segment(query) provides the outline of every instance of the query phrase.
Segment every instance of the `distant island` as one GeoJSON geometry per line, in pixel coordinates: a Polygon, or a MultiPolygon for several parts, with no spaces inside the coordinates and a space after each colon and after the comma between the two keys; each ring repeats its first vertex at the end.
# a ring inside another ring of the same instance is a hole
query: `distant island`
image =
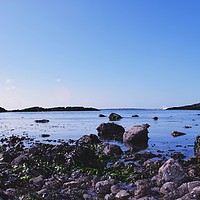
{"type": "Polygon", "coordinates": [[[196,104],[188,105],[176,107],[167,108],[167,110],[200,110],[200,103],[198,103],[196,104]]]}
{"type": "Polygon", "coordinates": [[[3,109],[5,108],[0,107],[0,112],[41,112],[56,111],[99,111],[98,109],[90,107],[89,108],[87,107],[75,106],[77,107],[58,107],[48,108],[44,108],[36,106],[37,107],[32,107],[23,109],[9,110],[3,109]]]}

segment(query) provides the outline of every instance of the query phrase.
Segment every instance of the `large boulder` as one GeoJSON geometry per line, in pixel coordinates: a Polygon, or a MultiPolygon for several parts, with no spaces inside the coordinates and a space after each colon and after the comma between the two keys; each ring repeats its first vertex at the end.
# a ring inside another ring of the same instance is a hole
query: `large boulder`
{"type": "Polygon", "coordinates": [[[183,182],[186,178],[186,174],[184,170],[180,164],[173,159],[172,158],[168,160],[159,168],[157,179],[157,184],[161,186],[162,185],[167,182],[173,182],[177,184],[179,184],[183,182]]]}
{"type": "Polygon", "coordinates": [[[119,114],[113,113],[112,112],[109,116],[109,120],[112,121],[117,121],[121,119],[122,118],[119,114]]]}
{"type": "Polygon", "coordinates": [[[136,125],[132,127],[127,131],[123,134],[123,142],[132,146],[133,145],[143,144],[147,144],[148,140],[148,130],[149,126],[148,124],[145,124],[141,125],[136,125]]]}
{"type": "Polygon", "coordinates": [[[123,135],[125,131],[125,130],[122,126],[112,123],[103,123],[98,126],[100,127],[97,127],[98,135],[99,137],[103,139],[110,140],[122,141],[123,139],[123,135]]]}

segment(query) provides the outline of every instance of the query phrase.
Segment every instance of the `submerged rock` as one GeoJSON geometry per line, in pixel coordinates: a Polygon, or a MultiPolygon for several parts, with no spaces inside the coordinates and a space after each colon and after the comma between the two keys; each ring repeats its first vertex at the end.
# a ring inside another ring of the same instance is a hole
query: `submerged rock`
{"type": "Polygon", "coordinates": [[[114,113],[111,113],[109,116],[109,120],[112,121],[117,121],[123,118],[118,114],[114,113]]]}
{"type": "Polygon", "coordinates": [[[107,140],[111,140],[122,141],[123,139],[123,135],[125,131],[125,130],[122,126],[112,123],[103,123],[98,126],[100,127],[97,127],[98,135],[99,137],[107,140]]]}
{"type": "Polygon", "coordinates": [[[156,116],[152,118],[156,121],[157,119],[158,121],[158,117],[156,116]]]}
{"type": "Polygon", "coordinates": [[[139,115],[135,114],[137,115],[132,115],[132,117],[139,117],[139,115]]]}
{"type": "Polygon", "coordinates": [[[99,117],[107,117],[103,114],[99,114],[99,117]]]}
{"type": "Polygon", "coordinates": [[[176,131],[175,131],[171,134],[174,138],[175,137],[186,135],[187,134],[182,132],[176,131]]]}
{"type": "Polygon", "coordinates": [[[40,120],[35,120],[36,123],[48,123],[50,121],[46,119],[42,119],[40,120]]]}

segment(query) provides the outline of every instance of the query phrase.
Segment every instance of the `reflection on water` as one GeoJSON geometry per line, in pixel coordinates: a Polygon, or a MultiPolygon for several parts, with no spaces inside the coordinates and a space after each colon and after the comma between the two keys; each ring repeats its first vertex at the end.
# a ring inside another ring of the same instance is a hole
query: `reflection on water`
{"type": "MultiPolygon", "coordinates": [[[[114,122],[123,126],[127,130],[133,125],[150,123],[149,134],[149,138],[147,150],[150,150],[154,152],[161,151],[179,151],[185,154],[187,157],[193,155],[193,149],[194,141],[197,135],[200,134],[199,128],[200,120],[200,111],[176,111],[158,110],[124,109],[107,109],[99,111],[89,111],[78,112],[74,111],[68,112],[52,112],[30,113],[0,113],[0,137],[6,137],[12,135],[27,135],[35,138],[35,140],[43,141],[47,139],[40,137],[43,134],[50,134],[49,140],[59,140],[77,139],[86,134],[97,134],[96,128],[103,122],[109,122],[108,117],[101,118],[98,114],[102,114],[109,116],[110,113],[115,112],[119,114],[123,117],[120,121],[114,122]],[[186,133],[186,135],[174,138],[171,134],[174,131],[178,131],[186,133]],[[38,119],[48,119],[50,123],[34,123],[38,119]],[[159,120],[152,120],[156,115],[159,120]],[[131,117],[134,115],[138,115],[140,117],[131,117]],[[190,128],[184,128],[186,127],[192,127],[190,128]]],[[[124,151],[128,148],[121,143],[118,143],[124,151]]]]}

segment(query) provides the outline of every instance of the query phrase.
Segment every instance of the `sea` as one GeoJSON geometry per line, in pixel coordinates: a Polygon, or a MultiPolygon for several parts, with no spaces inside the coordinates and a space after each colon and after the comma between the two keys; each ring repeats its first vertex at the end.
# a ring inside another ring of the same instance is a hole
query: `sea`
{"type": "MultiPolygon", "coordinates": [[[[127,130],[135,125],[146,124],[150,124],[148,136],[149,136],[148,146],[144,151],[150,151],[157,154],[159,152],[164,153],[168,152],[168,154],[175,152],[180,152],[186,156],[186,158],[194,155],[194,142],[196,138],[200,133],[200,111],[196,110],[171,110],[149,109],[102,109],[99,111],[87,111],[41,112],[12,112],[0,113],[0,139],[13,135],[22,136],[27,136],[34,139],[35,142],[54,143],[58,143],[62,141],[75,140],[86,134],[98,134],[96,129],[100,124],[109,122],[108,116],[114,112],[124,117],[119,121],[115,121],[114,123],[121,125],[127,130]],[[184,132],[186,135],[174,137],[170,134],[175,131],[184,132]],[[49,123],[37,123],[34,121],[39,119],[48,119],[49,123]],[[42,137],[42,134],[48,134],[50,137],[42,137]],[[99,114],[103,114],[107,117],[99,117],[99,114]],[[137,115],[140,117],[132,117],[132,115],[137,115]],[[158,120],[152,119],[156,116],[158,120]]],[[[129,147],[119,142],[111,141],[111,142],[119,145],[124,150],[128,150],[129,147]]],[[[31,143],[27,142],[27,146],[31,145],[31,143]]]]}

